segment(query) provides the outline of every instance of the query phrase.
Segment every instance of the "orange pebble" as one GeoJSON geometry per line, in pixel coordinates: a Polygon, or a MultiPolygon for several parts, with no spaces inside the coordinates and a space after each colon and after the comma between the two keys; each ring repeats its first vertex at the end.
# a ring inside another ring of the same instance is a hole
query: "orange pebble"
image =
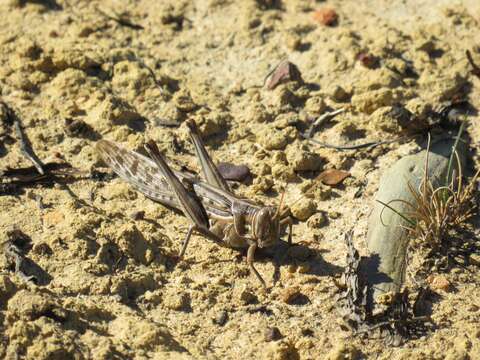
{"type": "Polygon", "coordinates": [[[333,26],[337,23],[338,19],[338,15],[334,9],[330,8],[320,8],[313,13],[313,19],[323,25],[328,26],[333,26]]]}

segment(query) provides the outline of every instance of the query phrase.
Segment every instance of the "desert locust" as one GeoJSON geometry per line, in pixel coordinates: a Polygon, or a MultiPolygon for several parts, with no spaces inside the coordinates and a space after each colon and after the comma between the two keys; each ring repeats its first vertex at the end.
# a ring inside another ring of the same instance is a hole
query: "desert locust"
{"type": "Polygon", "coordinates": [[[240,249],[247,248],[247,262],[264,287],[265,282],[254,266],[254,256],[256,249],[272,246],[279,240],[281,229],[287,224],[289,228],[288,241],[290,245],[292,237],[292,220],[287,207],[283,207],[283,196],[278,207],[259,205],[247,199],[243,199],[236,196],[213,162],[207,151],[194,121],[186,120],[187,127],[202,169],[204,180],[185,172],[171,170],[155,143],[151,140],[145,144],[145,148],[151,159],[136,152],[125,149],[113,142],[105,140],[97,141],[96,148],[102,158],[118,175],[150,199],[181,211],[192,223],[189,228],[179,255],[180,259],[184,254],[192,234],[194,231],[210,239],[223,246],[240,249]]]}

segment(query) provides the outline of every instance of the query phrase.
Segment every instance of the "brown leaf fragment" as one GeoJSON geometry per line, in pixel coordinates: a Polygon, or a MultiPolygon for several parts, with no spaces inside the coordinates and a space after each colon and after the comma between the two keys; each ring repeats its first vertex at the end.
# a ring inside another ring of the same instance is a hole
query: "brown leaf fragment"
{"type": "Polygon", "coordinates": [[[250,175],[250,169],[245,165],[235,165],[230,163],[224,162],[220,162],[217,167],[221,175],[227,180],[242,182],[250,175]]]}
{"type": "Polygon", "coordinates": [[[317,10],[313,13],[313,19],[317,22],[325,26],[334,26],[337,24],[338,20],[338,15],[334,9],[325,7],[326,8],[321,8],[317,10]]]}
{"type": "Polygon", "coordinates": [[[349,172],[341,170],[334,169],[330,169],[323,171],[318,177],[318,179],[323,183],[330,186],[335,186],[343,182],[343,180],[344,180],[351,175],[349,172]]]}
{"type": "Polygon", "coordinates": [[[289,61],[285,60],[278,65],[267,77],[268,78],[267,85],[267,89],[272,90],[281,83],[291,81],[296,81],[302,84],[304,82],[300,72],[297,66],[289,61]]]}

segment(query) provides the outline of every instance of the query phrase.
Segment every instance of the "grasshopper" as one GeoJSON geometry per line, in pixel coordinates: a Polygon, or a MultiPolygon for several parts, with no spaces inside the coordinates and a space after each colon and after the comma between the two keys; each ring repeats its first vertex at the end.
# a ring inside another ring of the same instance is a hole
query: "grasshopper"
{"type": "Polygon", "coordinates": [[[124,180],[132,185],[147,197],[166,206],[180,210],[191,222],[179,255],[180,259],[184,255],[191,236],[194,231],[212,240],[222,246],[239,249],[247,248],[247,264],[265,288],[265,282],[254,266],[254,256],[256,249],[272,246],[279,240],[281,228],[288,224],[288,244],[292,242],[292,219],[287,208],[283,207],[283,194],[278,207],[262,206],[248,200],[237,197],[214,164],[205,147],[194,120],[187,120],[186,122],[196,155],[201,165],[204,181],[194,175],[170,169],[154,141],[150,140],[144,146],[151,159],[133,151],[126,150],[113,142],[105,140],[97,141],[96,148],[103,160],[124,180]]]}

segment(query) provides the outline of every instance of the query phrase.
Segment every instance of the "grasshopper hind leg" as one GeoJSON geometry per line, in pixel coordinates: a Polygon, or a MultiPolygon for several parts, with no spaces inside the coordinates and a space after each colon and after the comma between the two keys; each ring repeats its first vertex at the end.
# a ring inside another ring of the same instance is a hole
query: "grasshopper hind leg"
{"type": "Polygon", "coordinates": [[[193,143],[197,157],[200,163],[205,180],[210,184],[216,186],[225,191],[230,192],[231,190],[227,182],[220,173],[207,151],[204,144],[196,125],[196,123],[191,118],[185,122],[189,129],[189,133],[193,143]]]}

